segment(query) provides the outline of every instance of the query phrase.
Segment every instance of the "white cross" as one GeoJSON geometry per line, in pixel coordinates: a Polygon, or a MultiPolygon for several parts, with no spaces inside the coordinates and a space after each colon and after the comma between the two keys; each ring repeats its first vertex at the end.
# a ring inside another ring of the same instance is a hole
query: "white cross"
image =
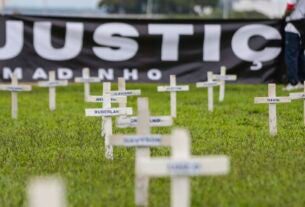
{"type": "Polygon", "coordinates": [[[207,82],[200,82],[196,83],[196,87],[199,88],[208,88],[208,110],[211,112],[213,112],[214,108],[214,102],[213,87],[218,86],[219,86],[220,82],[213,81],[213,74],[212,72],[208,72],[207,75],[207,82]]]}
{"type": "Polygon", "coordinates": [[[55,111],[56,107],[56,87],[61,86],[68,86],[68,81],[66,80],[56,80],[56,78],[55,71],[49,71],[49,81],[42,81],[38,82],[38,86],[41,87],[48,87],[49,89],[49,107],[51,111],[55,111]]]}
{"type": "Polygon", "coordinates": [[[84,96],[85,102],[87,101],[89,96],[90,96],[90,83],[96,83],[101,81],[101,79],[97,77],[90,77],[90,72],[89,68],[84,68],[82,71],[82,77],[77,77],[75,78],[75,82],[80,83],[84,83],[84,96]]]}
{"type": "Polygon", "coordinates": [[[19,92],[26,91],[31,91],[32,89],[32,87],[27,85],[18,85],[18,80],[16,75],[14,73],[11,78],[11,85],[0,85],[0,90],[5,91],[9,91],[11,92],[12,102],[11,104],[12,108],[12,117],[13,119],[17,119],[18,113],[18,97],[17,93],[19,92]]]}
{"type": "Polygon", "coordinates": [[[172,156],[169,158],[147,158],[147,157],[139,159],[139,166],[136,173],[140,175],[152,177],[162,177],[169,176],[172,178],[171,183],[171,207],[187,207],[191,206],[190,201],[190,183],[189,176],[213,176],[224,175],[229,173],[230,163],[228,156],[210,156],[196,157],[191,155],[191,143],[189,134],[187,130],[179,129],[173,130],[172,139],[172,156]]]}
{"type": "Polygon", "coordinates": [[[109,145],[109,139],[112,134],[112,117],[114,116],[131,115],[132,113],[132,108],[111,108],[111,100],[110,95],[111,87],[111,83],[107,82],[103,83],[103,96],[104,100],[103,104],[103,108],[99,109],[86,109],[85,114],[86,112],[86,116],[88,116],[103,117],[102,124],[102,134],[105,138],[105,155],[107,159],[113,159],[113,149],[111,145],[110,143],[109,145]]]}
{"type": "Polygon", "coordinates": [[[67,200],[66,202],[65,193],[66,195],[64,184],[62,180],[58,178],[48,177],[43,177],[39,178],[36,178],[31,181],[28,187],[27,194],[28,192],[28,206],[31,207],[66,207],[67,205],[67,200]]]}
{"type": "Polygon", "coordinates": [[[178,117],[177,116],[177,102],[176,93],[178,92],[185,91],[189,91],[189,86],[187,85],[176,85],[176,76],[174,75],[170,75],[170,86],[160,86],[157,88],[158,92],[170,92],[170,100],[171,116],[174,118],[178,117]]]}
{"type": "MultiPolygon", "coordinates": [[[[290,93],[290,98],[293,100],[303,100],[304,102],[303,110],[304,116],[304,126],[305,124],[305,85],[304,86],[304,92],[302,93],[290,93]]],[[[304,80],[304,85],[305,83],[305,82],[304,80]]]]}
{"type": "Polygon", "coordinates": [[[221,71],[220,75],[217,74],[213,75],[213,80],[219,81],[220,83],[219,100],[221,102],[225,101],[224,100],[225,94],[225,85],[226,81],[235,81],[237,80],[237,76],[235,75],[226,75],[226,68],[227,67],[223,66],[221,67],[221,71]]]}
{"type": "MultiPolygon", "coordinates": [[[[135,135],[113,135],[110,139],[110,143],[115,146],[136,147],[136,169],[139,168],[138,161],[140,157],[150,157],[150,147],[170,146],[170,140],[169,136],[153,135],[151,133],[150,124],[149,122],[150,116],[148,98],[138,98],[138,119],[137,117],[138,123],[136,128],[137,134],[135,135]]],[[[148,206],[148,199],[149,179],[148,177],[136,174],[135,185],[135,198],[136,206],[148,206]]]]}
{"type": "Polygon", "coordinates": [[[290,103],[291,101],[292,100],[288,97],[277,97],[276,94],[276,85],[274,84],[268,84],[268,97],[256,97],[254,101],[256,105],[257,104],[262,104],[266,103],[269,104],[269,128],[270,134],[271,136],[275,136],[277,133],[277,121],[276,108],[276,104],[281,103],[290,103]]]}

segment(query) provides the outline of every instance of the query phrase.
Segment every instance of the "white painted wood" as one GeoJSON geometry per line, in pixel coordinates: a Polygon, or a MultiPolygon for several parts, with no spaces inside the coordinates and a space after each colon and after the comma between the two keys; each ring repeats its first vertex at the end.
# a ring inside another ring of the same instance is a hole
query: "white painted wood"
{"type": "MultiPolygon", "coordinates": [[[[56,107],[56,88],[54,87],[49,87],[49,107],[51,111],[55,111],[56,107]]],[[[54,82],[56,78],[55,75],[55,71],[49,71],[49,80],[50,82],[54,82]]]]}
{"type": "Polygon", "coordinates": [[[39,177],[41,178],[36,178],[31,181],[28,187],[28,207],[65,207],[67,206],[67,202],[65,198],[65,194],[66,194],[64,185],[62,180],[57,178],[49,177],[39,177]]]}
{"type": "Polygon", "coordinates": [[[237,76],[235,75],[226,75],[226,68],[227,67],[223,66],[221,67],[221,71],[220,75],[215,74],[214,76],[213,74],[213,80],[216,80],[220,82],[219,100],[221,102],[225,101],[224,100],[225,94],[225,87],[226,81],[235,81],[237,80],[237,76]]]}
{"type": "Polygon", "coordinates": [[[180,85],[182,86],[177,85],[176,80],[176,76],[174,75],[170,75],[170,86],[158,86],[157,89],[158,92],[170,92],[170,104],[171,116],[174,118],[178,117],[177,116],[177,92],[188,91],[189,91],[189,86],[187,85],[180,85]]]}
{"type": "Polygon", "coordinates": [[[213,81],[213,74],[212,72],[208,72],[207,75],[207,81],[205,82],[200,82],[196,83],[196,87],[199,88],[208,88],[208,110],[211,112],[213,112],[214,108],[214,100],[213,87],[221,85],[219,81],[213,81]]]}
{"type": "Polygon", "coordinates": [[[111,108],[111,83],[107,82],[104,82],[103,85],[103,108],[86,109],[85,112],[86,116],[101,117],[102,117],[101,128],[101,134],[105,139],[105,155],[107,159],[113,159],[113,148],[111,144],[109,143],[110,138],[112,135],[112,117],[115,116],[128,115],[132,115],[132,108],[111,108]]]}
{"type": "MultiPolygon", "coordinates": [[[[138,98],[138,117],[128,117],[120,118],[121,119],[133,120],[133,126],[136,125],[136,135],[115,135],[111,136],[110,140],[110,144],[114,146],[136,147],[136,171],[139,167],[137,163],[139,158],[146,158],[150,157],[150,147],[171,146],[171,136],[157,135],[152,135],[150,128],[152,124],[150,122],[154,117],[150,117],[148,99],[146,98],[138,98]]],[[[139,175],[136,173],[135,184],[135,198],[136,206],[148,206],[148,196],[149,180],[147,176],[139,175]]],[[[158,122],[161,120],[153,120],[158,122]]]]}
{"type": "Polygon", "coordinates": [[[189,134],[186,130],[180,129],[174,129],[172,136],[172,146],[172,158],[142,158],[138,160],[139,166],[137,169],[137,174],[152,177],[161,177],[170,176],[172,177],[171,190],[171,207],[186,207],[191,206],[190,201],[191,201],[190,197],[190,185],[189,176],[211,176],[224,175],[228,174],[230,166],[230,162],[228,156],[215,156],[193,157],[191,155],[191,143],[189,134]]]}
{"type": "MultiPolygon", "coordinates": [[[[173,124],[173,120],[171,116],[158,116],[154,117],[149,117],[150,127],[163,127],[172,126],[173,124]]],[[[118,128],[123,128],[136,127],[138,122],[138,118],[136,117],[119,117],[117,120],[116,124],[118,128]]]]}
{"type": "MultiPolygon", "coordinates": [[[[304,103],[303,104],[304,122],[304,127],[305,125],[305,85],[304,86],[304,92],[302,93],[290,93],[289,97],[290,97],[291,100],[303,100],[304,103]]],[[[305,81],[303,82],[305,83],[305,81]]]]}
{"type": "MultiPolygon", "coordinates": [[[[90,103],[103,103],[104,99],[103,96],[89,96],[87,100],[86,101],[90,103]]],[[[118,97],[111,97],[111,103],[118,103],[123,102],[125,101],[126,103],[126,97],[122,96],[121,97],[117,96],[118,97]]]]}
{"type": "Polygon", "coordinates": [[[269,104],[269,131],[271,136],[273,136],[277,135],[277,121],[276,104],[281,103],[290,103],[291,101],[290,97],[277,97],[276,94],[276,84],[268,84],[268,97],[257,97],[254,99],[254,103],[257,104],[262,104],[266,103],[269,104]]]}
{"type": "Polygon", "coordinates": [[[7,84],[0,85],[0,90],[3,91],[10,91],[11,93],[11,115],[13,119],[17,119],[18,115],[18,92],[29,91],[33,90],[32,89],[32,87],[27,85],[18,85],[18,80],[16,75],[14,73],[11,78],[11,85],[7,85],[7,84]]]}
{"type": "MultiPolygon", "coordinates": [[[[119,79],[118,77],[118,91],[126,91],[126,82],[124,78],[120,77],[119,79]]],[[[127,98],[126,96],[123,98],[126,98],[121,100],[117,103],[119,103],[119,107],[122,108],[128,107],[127,106],[127,98]]]]}
{"type": "MultiPolygon", "coordinates": [[[[17,119],[18,115],[18,97],[17,92],[13,91],[12,91],[11,95],[12,99],[12,117],[13,119],[17,119]]],[[[16,75],[12,75],[12,86],[17,86],[18,84],[18,80],[16,75]]]]}
{"type": "Polygon", "coordinates": [[[110,93],[111,97],[126,96],[126,97],[133,96],[140,96],[141,94],[141,90],[127,90],[123,91],[111,91],[110,93]]]}
{"type": "Polygon", "coordinates": [[[38,86],[41,87],[48,87],[49,89],[49,107],[50,111],[55,111],[56,109],[56,87],[63,86],[68,86],[68,81],[66,80],[56,80],[56,75],[55,71],[49,71],[49,80],[47,81],[42,81],[38,82],[38,86]]]}
{"type": "Polygon", "coordinates": [[[185,91],[189,91],[189,86],[185,85],[183,86],[158,86],[157,90],[159,91],[157,92],[176,92],[185,91]]]}
{"type": "Polygon", "coordinates": [[[97,83],[101,81],[101,79],[97,77],[90,77],[90,69],[88,68],[84,68],[82,71],[82,77],[79,77],[75,78],[75,82],[80,83],[84,83],[84,98],[85,102],[87,101],[89,96],[90,96],[90,83],[97,83]]]}
{"type": "Polygon", "coordinates": [[[86,109],[85,112],[86,116],[105,117],[119,116],[124,115],[132,115],[132,108],[97,108],[95,109],[86,109]]]}

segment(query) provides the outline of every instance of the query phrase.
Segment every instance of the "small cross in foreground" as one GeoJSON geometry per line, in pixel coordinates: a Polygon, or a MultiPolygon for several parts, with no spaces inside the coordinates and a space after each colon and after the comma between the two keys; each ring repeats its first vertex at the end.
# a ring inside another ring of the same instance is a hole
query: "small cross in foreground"
{"type": "MultiPolygon", "coordinates": [[[[153,147],[170,146],[171,141],[168,136],[156,135],[152,135],[151,132],[150,116],[148,100],[147,98],[138,98],[138,111],[137,124],[136,128],[137,134],[135,135],[113,135],[110,139],[110,144],[115,146],[134,147],[136,148],[136,170],[140,167],[138,163],[139,158],[146,157],[150,157],[150,148],[153,147]]],[[[140,175],[136,173],[135,186],[135,200],[136,206],[147,206],[148,204],[149,177],[140,175]]]]}
{"type": "Polygon", "coordinates": [[[29,91],[33,90],[32,89],[32,87],[27,85],[18,85],[18,80],[16,75],[14,73],[11,78],[11,85],[0,85],[0,90],[5,91],[10,91],[11,93],[11,98],[12,100],[11,104],[12,112],[11,111],[12,117],[13,119],[17,119],[18,113],[18,92],[29,91]]]}
{"type": "Polygon", "coordinates": [[[268,97],[256,97],[254,101],[256,105],[257,104],[269,104],[269,127],[270,135],[273,136],[277,135],[277,119],[276,108],[276,104],[281,103],[290,103],[291,101],[292,100],[288,97],[277,97],[276,94],[276,84],[268,84],[268,97]]]}
{"type": "Polygon", "coordinates": [[[230,164],[228,156],[205,156],[201,157],[197,156],[196,157],[191,155],[191,143],[189,133],[185,130],[181,129],[177,129],[173,131],[172,138],[172,154],[171,158],[147,158],[147,157],[139,159],[139,166],[137,169],[137,174],[140,175],[152,177],[164,177],[169,176],[172,178],[171,183],[171,207],[187,207],[191,206],[190,201],[190,182],[189,177],[194,176],[214,176],[225,175],[229,173],[230,164]]]}
{"type": "Polygon", "coordinates": [[[55,111],[56,107],[56,87],[61,86],[68,86],[68,81],[66,80],[60,80],[62,81],[56,80],[56,78],[55,71],[49,71],[49,81],[42,81],[38,82],[38,86],[41,87],[48,87],[49,89],[49,107],[51,111],[55,111]]]}
{"type": "Polygon", "coordinates": [[[177,92],[188,91],[189,91],[189,86],[187,85],[180,85],[180,86],[176,84],[176,76],[174,75],[170,75],[170,86],[160,86],[157,88],[158,92],[170,92],[170,102],[171,116],[174,118],[178,117],[177,116],[177,100],[176,96],[177,92]]]}
{"type": "Polygon", "coordinates": [[[226,81],[235,81],[237,80],[237,76],[235,75],[226,75],[226,67],[224,66],[221,67],[221,71],[220,75],[216,74],[213,75],[213,79],[220,82],[219,95],[219,101],[222,102],[224,101],[225,93],[225,87],[226,81]]]}
{"type": "Polygon", "coordinates": [[[207,78],[208,78],[207,82],[200,82],[196,83],[196,87],[199,88],[208,88],[208,110],[211,112],[213,112],[214,108],[214,102],[213,87],[218,86],[219,86],[220,83],[215,81],[213,81],[213,74],[212,72],[208,72],[207,74],[207,78]]]}
{"type": "Polygon", "coordinates": [[[82,77],[76,77],[75,80],[76,83],[84,83],[84,96],[85,102],[87,101],[89,96],[90,96],[90,83],[97,83],[101,81],[101,79],[97,77],[90,77],[90,72],[89,68],[84,68],[82,71],[82,77]]]}
{"type": "Polygon", "coordinates": [[[65,196],[65,189],[63,181],[61,179],[50,177],[39,177],[41,178],[36,178],[31,181],[28,187],[27,194],[28,192],[28,207],[65,207],[67,206],[67,202],[65,196]]]}
{"type": "MultiPolygon", "coordinates": [[[[293,100],[303,100],[304,102],[304,107],[303,111],[304,115],[304,127],[305,125],[305,85],[304,86],[304,92],[302,93],[290,93],[290,98],[293,100]]],[[[304,83],[305,84],[305,80],[304,83]]]]}
{"type": "Polygon", "coordinates": [[[109,140],[113,130],[112,125],[112,117],[117,116],[127,115],[131,115],[132,113],[132,108],[111,108],[111,99],[110,95],[111,89],[111,83],[107,82],[103,82],[103,108],[99,109],[86,109],[85,114],[86,112],[86,116],[103,117],[102,122],[102,126],[101,133],[105,138],[105,155],[107,159],[113,159],[113,149],[111,144],[109,144],[109,140]]]}

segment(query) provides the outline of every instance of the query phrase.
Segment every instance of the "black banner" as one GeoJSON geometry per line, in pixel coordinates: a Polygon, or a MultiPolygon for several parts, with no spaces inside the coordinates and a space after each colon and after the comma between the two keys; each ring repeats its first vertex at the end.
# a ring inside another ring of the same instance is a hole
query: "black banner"
{"type": "Polygon", "coordinates": [[[113,19],[28,16],[9,16],[0,16],[0,80],[8,80],[13,70],[22,81],[33,81],[46,79],[49,70],[57,70],[57,78],[72,80],[76,77],[81,76],[81,70],[87,67],[91,69],[91,76],[97,76],[104,80],[114,81],[119,77],[124,76],[128,81],[145,82],[168,82],[170,74],[176,74],[179,82],[194,82],[205,79],[207,71],[219,72],[221,66],[226,66],[229,74],[238,74],[239,82],[248,83],[258,83],[270,81],[279,81],[283,73],[282,43],[281,20],[236,20],[232,21],[200,20],[113,19]]]}

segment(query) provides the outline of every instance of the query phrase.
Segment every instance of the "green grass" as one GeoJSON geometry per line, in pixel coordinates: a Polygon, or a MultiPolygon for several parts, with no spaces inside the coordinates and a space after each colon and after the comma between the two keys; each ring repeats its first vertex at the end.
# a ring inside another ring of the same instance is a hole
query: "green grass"
{"type": "MultiPolygon", "coordinates": [[[[215,92],[215,113],[207,113],[207,94],[206,90],[196,88],[192,85],[190,92],[178,93],[178,117],[175,121],[175,127],[189,128],[192,136],[192,154],[197,155],[228,155],[231,160],[231,170],[229,175],[221,177],[200,177],[192,178],[192,206],[226,207],[247,206],[265,207],[270,206],[280,207],[305,206],[305,129],[303,125],[303,104],[300,100],[289,104],[278,105],[278,136],[270,137],[268,131],[268,105],[256,105],[252,102],[255,96],[267,96],[267,85],[228,85],[225,103],[218,103],[217,98],[218,92],[215,92]]],[[[80,207],[107,207],[134,206],[134,149],[114,148],[115,161],[105,160],[104,155],[103,139],[100,135],[100,118],[84,117],[84,108],[99,107],[99,104],[84,104],[83,99],[83,85],[75,85],[65,88],[58,88],[57,93],[57,111],[52,113],[48,109],[48,94],[46,89],[36,88],[30,93],[23,93],[19,95],[19,120],[10,119],[10,93],[0,92],[0,207],[26,206],[26,185],[31,176],[50,175],[60,175],[65,179],[67,187],[69,206],[80,207]]],[[[143,96],[149,97],[151,115],[169,115],[169,94],[156,92],[156,85],[150,84],[128,84],[128,88],[133,89],[141,88],[143,96]]],[[[151,179],[149,205],[155,207],[164,207],[169,206],[170,194],[170,179],[151,179]]],[[[154,148],[152,156],[168,156],[170,152],[168,148],[154,148]]],[[[166,134],[172,130],[168,128],[155,128],[152,132],[166,134]]],[[[101,94],[101,86],[95,84],[92,88],[92,94],[101,94]]],[[[123,130],[115,129],[115,133],[134,133],[133,129],[123,130]]],[[[136,98],[131,98],[129,104],[136,110],[136,98]]],[[[279,88],[277,92],[281,95],[285,95],[279,88]]]]}

